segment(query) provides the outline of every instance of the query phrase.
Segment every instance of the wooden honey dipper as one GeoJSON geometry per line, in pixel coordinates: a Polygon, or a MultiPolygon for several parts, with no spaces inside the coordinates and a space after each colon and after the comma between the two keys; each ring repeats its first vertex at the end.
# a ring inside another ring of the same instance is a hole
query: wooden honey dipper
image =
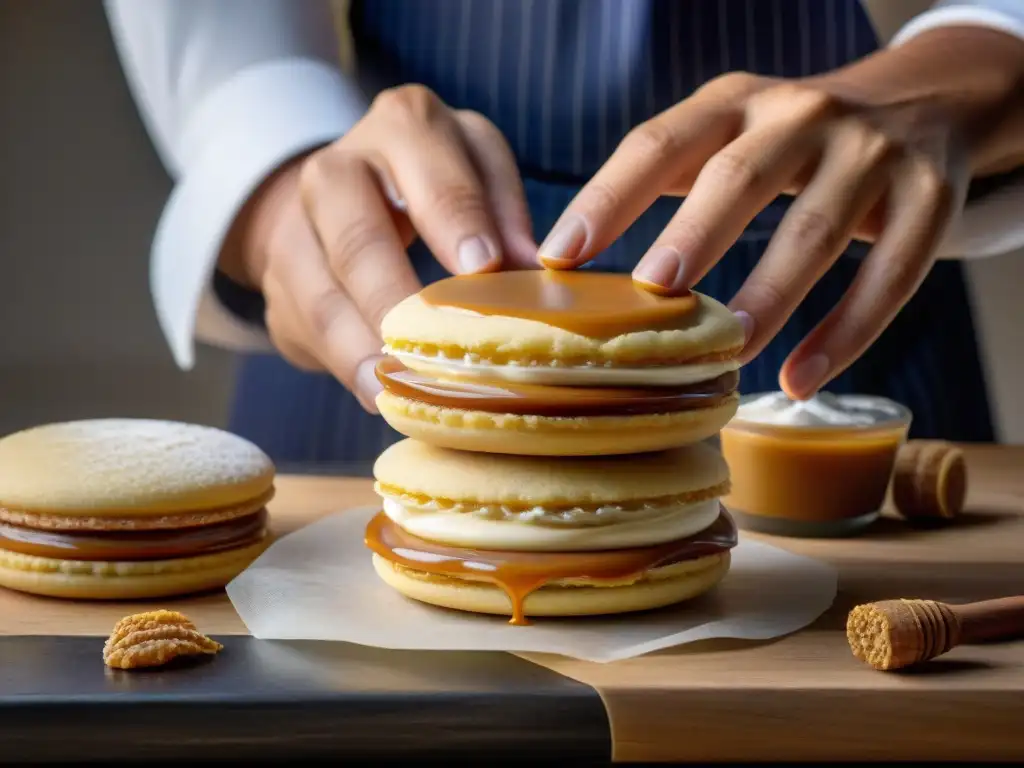
{"type": "Polygon", "coordinates": [[[959,605],[953,605],[930,600],[906,599],[884,601],[857,606],[850,612],[847,622],[847,639],[854,655],[876,669],[888,671],[927,661],[946,653],[956,646],[1024,637],[1024,596],[1015,596],[959,605]]]}

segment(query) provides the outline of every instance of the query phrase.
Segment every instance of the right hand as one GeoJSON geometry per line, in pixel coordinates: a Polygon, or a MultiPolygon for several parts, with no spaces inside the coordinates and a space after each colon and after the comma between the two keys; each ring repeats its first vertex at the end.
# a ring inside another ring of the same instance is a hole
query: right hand
{"type": "Polygon", "coordinates": [[[452,110],[427,88],[406,85],[380,94],[362,120],[339,140],[282,169],[263,185],[239,217],[221,257],[220,268],[230,277],[260,290],[266,299],[266,320],[270,336],[281,354],[300,369],[330,371],[372,413],[379,386],[373,370],[382,345],[378,332],[382,318],[393,306],[421,288],[405,250],[419,236],[451,274],[487,272],[503,268],[538,268],[531,223],[515,159],[498,129],[479,113],[452,110]]]}

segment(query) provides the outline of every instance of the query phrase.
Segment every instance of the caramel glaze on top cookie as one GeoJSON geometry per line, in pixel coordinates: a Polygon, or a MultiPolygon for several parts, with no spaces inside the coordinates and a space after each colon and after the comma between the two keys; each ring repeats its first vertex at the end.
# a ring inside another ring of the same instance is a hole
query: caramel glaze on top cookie
{"type": "Polygon", "coordinates": [[[735,414],[743,329],[736,317],[720,303],[697,292],[674,298],[656,296],[635,285],[629,276],[588,272],[526,271],[455,277],[434,284],[396,306],[381,323],[388,359],[376,371],[384,389],[376,402],[383,416],[399,433],[443,447],[489,452],[535,455],[600,455],[644,452],[697,442],[714,434],[735,414]]]}

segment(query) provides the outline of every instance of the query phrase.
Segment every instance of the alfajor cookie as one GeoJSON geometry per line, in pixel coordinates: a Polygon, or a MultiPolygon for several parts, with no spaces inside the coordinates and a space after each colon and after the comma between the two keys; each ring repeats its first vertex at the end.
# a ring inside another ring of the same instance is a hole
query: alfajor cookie
{"type": "Polygon", "coordinates": [[[153,420],[103,419],[51,424],[12,434],[0,440],[0,586],[46,596],[85,599],[134,599],[182,594],[222,587],[252,562],[269,544],[266,503],[273,497],[274,466],[268,457],[250,442],[224,431],[196,425],[153,420]]]}
{"type": "Polygon", "coordinates": [[[384,451],[375,464],[376,489],[383,501],[383,510],[367,525],[366,540],[377,573],[387,584],[408,597],[439,606],[471,612],[512,616],[513,623],[524,623],[526,616],[569,616],[624,613],[660,607],[690,599],[712,588],[725,576],[737,538],[735,525],[718,500],[729,488],[728,468],[719,454],[704,444],[627,457],[517,457],[455,451],[405,439],[384,451]]]}
{"type": "Polygon", "coordinates": [[[398,433],[442,447],[496,453],[561,456],[610,455],[654,451],[703,440],[717,433],[736,413],[739,359],[744,340],[742,325],[724,305],[697,292],[674,298],[659,297],[634,284],[628,275],[587,272],[523,271],[452,277],[431,285],[397,305],[381,322],[387,358],[378,366],[377,375],[384,388],[375,401],[382,415],[398,433]]]}

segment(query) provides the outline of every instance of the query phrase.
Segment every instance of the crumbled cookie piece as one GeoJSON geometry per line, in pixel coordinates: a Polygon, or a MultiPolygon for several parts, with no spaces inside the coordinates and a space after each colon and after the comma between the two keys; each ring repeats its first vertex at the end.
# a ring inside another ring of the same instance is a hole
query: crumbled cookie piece
{"type": "Polygon", "coordinates": [[[177,611],[157,610],[129,616],[118,621],[104,646],[103,656],[106,666],[121,669],[130,669],[162,666],[179,657],[217,654],[223,646],[198,631],[192,621],[177,611]]]}

